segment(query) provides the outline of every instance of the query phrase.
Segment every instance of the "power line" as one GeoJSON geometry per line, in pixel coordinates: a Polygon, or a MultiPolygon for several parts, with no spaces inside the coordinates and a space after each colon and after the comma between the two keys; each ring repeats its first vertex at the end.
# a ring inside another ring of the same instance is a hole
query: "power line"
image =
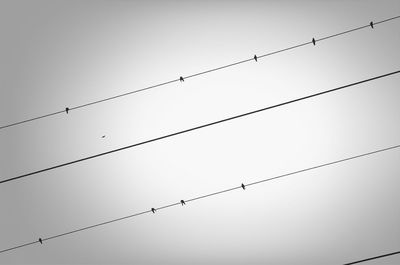
{"type": "MultiPolygon", "coordinates": [[[[40,243],[57,238],[91,229],[108,224],[139,216],[144,214],[153,213],[160,210],[180,205],[180,204],[184,205],[187,203],[225,193],[251,186],[286,177],[305,172],[332,165],[337,164],[356,159],[391,150],[399,148],[400,144],[384,148],[353,156],[338,160],[333,161],[315,166],[284,174],[250,183],[241,185],[200,196],[174,203],[144,211],[122,217],[103,222],[88,226],[55,235],[44,238],[40,238],[41,242],[39,241],[34,241],[16,246],[6,249],[0,251],[2,253],[29,246],[35,244],[40,243]]],[[[354,264],[353,262],[348,264],[354,264]]]]}
{"type": "Polygon", "coordinates": [[[376,259],[378,259],[389,256],[394,255],[400,254],[400,251],[395,252],[386,254],[385,254],[378,256],[373,257],[365,259],[352,262],[344,264],[345,265],[350,265],[364,262],[376,259]]]}
{"type": "Polygon", "coordinates": [[[306,96],[288,101],[256,110],[226,118],[205,124],[169,134],[148,140],[126,146],[89,156],[68,162],[49,167],[43,169],[20,175],[6,179],[0,181],[0,185],[7,182],[13,181],[40,173],[56,169],[62,167],[70,165],[113,153],[128,149],[142,145],[161,140],[182,134],[197,130],[215,125],[254,114],[279,107],[315,97],[330,93],[347,88],[357,85],[393,75],[400,73],[400,69],[396,71],[392,72],[370,78],[359,81],[338,87],[306,96]]]}
{"type": "MultiPolygon", "coordinates": [[[[163,86],[180,81],[181,81],[181,78],[171,80],[161,83],[125,93],[94,101],[72,107],[69,107],[62,110],[36,117],[24,120],[1,126],[0,125],[0,130],[6,128],[41,119],[61,114],[70,111],[86,107],[108,101],[123,97],[155,88],[163,86]]],[[[247,59],[239,61],[215,68],[197,73],[182,77],[184,79],[186,79],[209,73],[231,67],[248,62],[253,61],[257,58],[261,58],[284,52],[304,46],[309,45],[313,43],[313,41],[308,41],[303,43],[279,50],[247,59]]],[[[370,22],[370,24],[362,26],[355,28],[331,35],[317,39],[312,39],[316,42],[324,41],[325,40],[343,35],[366,28],[372,27],[370,22]]],[[[396,16],[384,20],[372,23],[376,25],[400,18],[400,16],[396,16]]]]}

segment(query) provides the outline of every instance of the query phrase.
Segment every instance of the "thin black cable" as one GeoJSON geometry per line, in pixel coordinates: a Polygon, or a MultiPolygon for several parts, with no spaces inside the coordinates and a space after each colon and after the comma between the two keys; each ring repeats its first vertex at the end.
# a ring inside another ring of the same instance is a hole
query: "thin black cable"
{"type": "Polygon", "coordinates": [[[396,19],[400,18],[400,14],[399,16],[392,17],[387,19],[376,22],[374,22],[374,26],[375,25],[383,23],[396,19]]]}
{"type": "Polygon", "coordinates": [[[249,186],[254,185],[273,180],[280,178],[286,177],[292,175],[320,168],[335,164],[340,163],[362,157],[367,156],[378,153],[391,150],[391,149],[395,149],[400,147],[400,145],[397,145],[393,146],[375,151],[370,152],[362,154],[348,158],[342,159],[312,167],[293,172],[275,177],[269,179],[257,181],[246,185],[249,186]]]}
{"type": "MultiPolygon", "coordinates": [[[[369,152],[338,160],[322,164],[315,166],[292,172],[265,179],[250,183],[244,185],[244,187],[255,185],[274,180],[281,178],[286,177],[297,174],[340,163],[383,152],[399,148],[400,144],[385,148],[376,150],[369,152]]],[[[103,222],[77,229],[66,232],[45,238],[42,238],[42,242],[79,232],[108,224],[127,219],[150,213],[152,213],[152,210],[148,210],[118,218],[103,222]]],[[[243,189],[242,184],[231,188],[196,197],[190,199],[182,200],[186,203],[191,202],[209,197],[239,189],[243,189]]],[[[32,241],[32,242],[17,246],[6,249],[0,251],[0,253],[6,252],[34,244],[39,243],[39,241],[32,241]]],[[[156,211],[180,205],[182,203],[178,202],[156,208],[152,208],[156,211]]],[[[348,264],[354,264],[353,262],[348,264]]]]}
{"type": "Polygon", "coordinates": [[[15,126],[20,124],[29,122],[34,121],[40,119],[41,119],[52,116],[62,113],[66,112],[63,110],[64,111],[59,111],[55,112],[40,116],[17,122],[8,125],[2,126],[1,125],[0,130],[9,127],[15,126]]]}
{"type": "Polygon", "coordinates": [[[33,241],[28,243],[27,243],[16,246],[6,249],[0,251],[0,253],[2,253],[14,250],[16,249],[25,247],[31,245],[38,243],[38,241],[33,241]]]}
{"type": "Polygon", "coordinates": [[[385,254],[378,256],[373,257],[361,260],[348,263],[344,264],[345,265],[350,265],[364,262],[376,259],[378,259],[389,256],[394,255],[400,254],[400,251],[395,252],[386,254],[385,254]]]}
{"type": "Polygon", "coordinates": [[[148,140],[130,145],[86,157],[68,162],[60,164],[39,170],[17,176],[6,179],[0,181],[0,184],[16,180],[30,176],[40,173],[52,170],[62,167],[77,163],[96,158],[102,156],[128,149],[164,139],[186,133],[204,128],[232,120],[255,114],[261,112],[293,103],[315,97],[325,94],[330,93],[350,87],[382,78],[396,74],[400,73],[400,69],[396,71],[373,77],[328,90],[306,96],[274,105],[252,111],[209,123],[187,129],[166,135],[148,140]]]}
{"type": "Polygon", "coordinates": [[[328,36],[318,39],[316,39],[316,42],[325,40],[335,37],[342,35],[343,35],[356,31],[366,28],[369,28],[370,27],[369,23],[368,25],[362,26],[352,29],[342,32],[328,36]]]}
{"type": "MultiPolygon", "coordinates": [[[[90,102],[72,107],[69,108],[69,111],[78,109],[86,107],[92,105],[115,99],[122,97],[151,89],[169,84],[180,81],[180,79],[178,78],[172,80],[140,89],[121,94],[103,99],[90,102]]],[[[254,57],[243,60],[212,69],[193,74],[184,77],[182,78],[186,79],[194,77],[230,67],[252,61],[254,61],[254,57]]],[[[56,112],[24,120],[6,125],[0,126],[0,130],[25,123],[55,115],[61,114],[65,112],[65,110],[61,110],[56,112]]],[[[317,39],[316,38],[316,42],[321,41],[360,30],[366,28],[370,27],[370,24],[366,25],[355,28],[331,35],[317,39]]],[[[311,45],[312,41],[307,41],[307,42],[279,50],[258,56],[256,58],[261,58],[269,56],[297,48],[307,45],[311,45]]],[[[387,22],[396,19],[400,18],[400,16],[396,16],[383,20],[373,23],[375,25],[387,22]]]]}

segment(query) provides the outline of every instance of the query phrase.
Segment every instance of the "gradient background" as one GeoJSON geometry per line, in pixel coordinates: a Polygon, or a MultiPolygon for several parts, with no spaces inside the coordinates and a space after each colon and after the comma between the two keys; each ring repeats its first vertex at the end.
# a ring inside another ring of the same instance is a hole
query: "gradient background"
{"type": "MultiPolygon", "coordinates": [[[[0,124],[3,125],[148,86],[305,42],[400,14],[400,1],[38,1],[0,1],[0,124]]],[[[396,75],[334,93],[66,167],[0,185],[0,250],[75,229],[220,190],[400,143],[399,92],[400,76],[396,75]]],[[[394,150],[372,156],[258,185],[165,210],[48,241],[0,255],[1,264],[339,264],[400,250],[400,151],[394,150]]],[[[252,110],[400,69],[400,19],[349,34],[262,59],[144,92],[0,131],[0,178],[4,179],[252,110]]],[[[367,264],[400,264],[400,256],[393,256],[367,264]]]]}

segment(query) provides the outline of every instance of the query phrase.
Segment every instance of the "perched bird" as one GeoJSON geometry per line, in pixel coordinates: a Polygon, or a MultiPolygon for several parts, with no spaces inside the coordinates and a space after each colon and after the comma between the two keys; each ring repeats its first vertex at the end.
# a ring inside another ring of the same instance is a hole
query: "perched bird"
{"type": "Polygon", "coordinates": [[[184,79],[181,75],[179,79],[180,79],[180,82],[184,82],[184,79]]]}
{"type": "Polygon", "coordinates": [[[156,210],[155,209],[155,208],[151,208],[151,210],[154,214],[156,210]]]}
{"type": "Polygon", "coordinates": [[[243,190],[245,190],[245,186],[242,182],[241,186],[243,190]]]}
{"type": "Polygon", "coordinates": [[[42,239],[40,237],[38,241],[41,243],[39,244],[42,244],[42,239]]]}
{"type": "Polygon", "coordinates": [[[374,28],[374,24],[371,20],[370,25],[372,29],[374,28]]]}
{"type": "Polygon", "coordinates": [[[316,41],[313,37],[312,42],[314,46],[316,43],[316,41]]]}
{"type": "Polygon", "coordinates": [[[68,106],[67,108],[66,106],[65,110],[68,115],[69,110],[68,106]]]}
{"type": "Polygon", "coordinates": [[[254,55],[254,59],[257,63],[258,56],[257,58],[257,55],[254,55]]]}
{"type": "Polygon", "coordinates": [[[180,201],[180,202],[182,206],[185,205],[185,201],[183,200],[180,201]]]}

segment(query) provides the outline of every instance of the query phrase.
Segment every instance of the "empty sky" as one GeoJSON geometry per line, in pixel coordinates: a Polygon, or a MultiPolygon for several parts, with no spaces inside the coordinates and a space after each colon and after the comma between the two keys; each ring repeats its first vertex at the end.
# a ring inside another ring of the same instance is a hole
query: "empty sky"
{"type": "MultiPolygon", "coordinates": [[[[0,126],[149,86],[309,41],[384,19],[400,15],[400,3],[396,1],[0,1],[0,126]]],[[[105,156],[0,185],[0,250],[123,216],[240,185],[386,147],[399,144],[400,76],[395,75],[344,90],[105,156]]],[[[89,230],[0,254],[0,264],[333,264],[338,264],[400,250],[399,164],[400,150],[387,152],[300,174],[197,201],[89,230]]],[[[345,35],[240,65],[71,112],[0,130],[0,180],[138,142],[400,69],[400,18],[345,35]]],[[[399,264],[400,258],[393,256],[364,264],[399,264]]]]}

